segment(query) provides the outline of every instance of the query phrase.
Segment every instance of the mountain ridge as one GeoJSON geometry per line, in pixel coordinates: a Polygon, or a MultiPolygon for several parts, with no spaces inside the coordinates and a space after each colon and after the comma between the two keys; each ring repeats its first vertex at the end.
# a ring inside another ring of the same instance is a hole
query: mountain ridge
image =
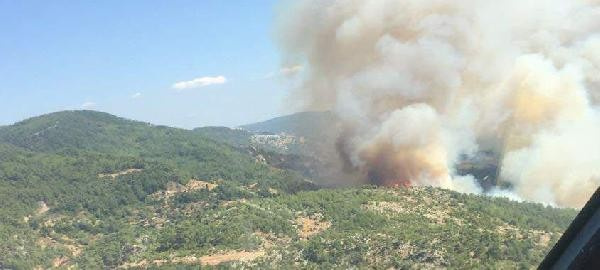
{"type": "Polygon", "coordinates": [[[267,120],[244,125],[239,127],[253,132],[284,133],[293,134],[310,138],[314,136],[315,130],[319,130],[322,134],[326,134],[327,131],[336,131],[335,126],[337,119],[333,113],[329,111],[310,111],[306,112],[299,112],[287,115],[277,117],[267,120]]]}
{"type": "Polygon", "coordinates": [[[294,154],[273,153],[258,145],[244,144],[248,131],[216,127],[187,130],[154,125],[90,111],[56,113],[26,120],[0,129],[0,209],[0,267],[15,269],[51,268],[100,268],[193,267],[250,268],[346,268],[350,267],[441,268],[469,267],[510,268],[535,266],[576,213],[571,209],[558,209],[532,203],[518,203],[506,199],[463,194],[436,188],[388,188],[368,186],[341,188],[322,188],[309,176],[299,174],[306,160],[294,154]]]}

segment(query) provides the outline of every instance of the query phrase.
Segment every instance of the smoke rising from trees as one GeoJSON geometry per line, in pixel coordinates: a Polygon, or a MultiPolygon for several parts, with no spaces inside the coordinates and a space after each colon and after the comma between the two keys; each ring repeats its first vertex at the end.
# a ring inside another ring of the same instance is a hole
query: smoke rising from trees
{"type": "Polygon", "coordinates": [[[472,155],[481,150],[492,149],[500,153],[500,180],[513,184],[513,192],[522,198],[561,206],[581,207],[600,183],[600,13],[600,0],[529,0],[486,1],[464,0],[451,1],[431,0],[352,0],[345,1],[304,0],[292,2],[281,10],[278,37],[285,59],[284,65],[304,65],[305,72],[302,84],[292,96],[306,109],[331,110],[340,118],[341,130],[337,148],[347,166],[372,183],[384,185],[429,185],[476,193],[478,189],[471,176],[457,176],[455,167],[461,156],[472,155]]]}

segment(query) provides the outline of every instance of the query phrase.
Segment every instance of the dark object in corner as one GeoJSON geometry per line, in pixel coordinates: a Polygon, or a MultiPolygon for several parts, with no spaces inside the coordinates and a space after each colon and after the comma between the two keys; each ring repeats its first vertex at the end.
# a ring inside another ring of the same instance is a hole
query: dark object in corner
{"type": "Polygon", "coordinates": [[[538,269],[600,269],[600,188],[598,188],[558,241],[539,266],[538,269]]]}

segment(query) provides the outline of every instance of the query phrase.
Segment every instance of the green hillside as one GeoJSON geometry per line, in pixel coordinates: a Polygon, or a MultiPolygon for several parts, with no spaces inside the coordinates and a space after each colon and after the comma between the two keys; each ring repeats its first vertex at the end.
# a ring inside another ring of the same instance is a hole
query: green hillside
{"type": "Polygon", "coordinates": [[[259,149],[249,151],[240,139],[248,134],[243,131],[218,128],[187,130],[152,125],[91,111],[69,111],[40,116],[0,129],[0,269],[68,268],[85,269],[202,267],[247,268],[347,268],[351,266],[385,268],[528,268],[536,265],[576,214],[575,210],[550,208],[537,204],[513,202],[503,199],[461,194],[434,188],[395,189],[364,187],[337,189],[321,189],[296,171],[276,162],[289,157],[259,149]],[[227,142],[222,134],[231,135],[227,142]]]}
{"type": "Polygon", "coordinates": [[[251,145],[251,137],[254,133],[241,129],[233,129],[225,127],[203,127],[192,130],[195,132],[202,135],[212,139],[218,141],[224,142],[235,147],[247,147],[251,145]]]}

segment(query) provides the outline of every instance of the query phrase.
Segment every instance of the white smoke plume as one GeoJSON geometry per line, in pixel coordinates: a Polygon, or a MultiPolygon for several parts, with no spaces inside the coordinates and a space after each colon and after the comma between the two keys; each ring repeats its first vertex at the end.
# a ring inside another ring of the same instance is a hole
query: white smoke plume
{"type": "Polygon", "coordinates": [[[340,119],[342,129],[338,144],[339,152],[348,165],[373,183],[385,185],[431,185],[475,193],[478,188],[468,177],[457,177],[455,167],[461,156],[470,155],[481,149],[493,149],[501,153],[500,180],[511,183],[518,197],[560,206],[581,207],[600,183],[600,22],[600,1],[594,0],[341,0],[301,0],[293,2],[282,11],[278,36],[285,58],[285,65],[304,65],[306,77],[293,98],[300,100],[305,109],[332,110],[340,119]]]}

